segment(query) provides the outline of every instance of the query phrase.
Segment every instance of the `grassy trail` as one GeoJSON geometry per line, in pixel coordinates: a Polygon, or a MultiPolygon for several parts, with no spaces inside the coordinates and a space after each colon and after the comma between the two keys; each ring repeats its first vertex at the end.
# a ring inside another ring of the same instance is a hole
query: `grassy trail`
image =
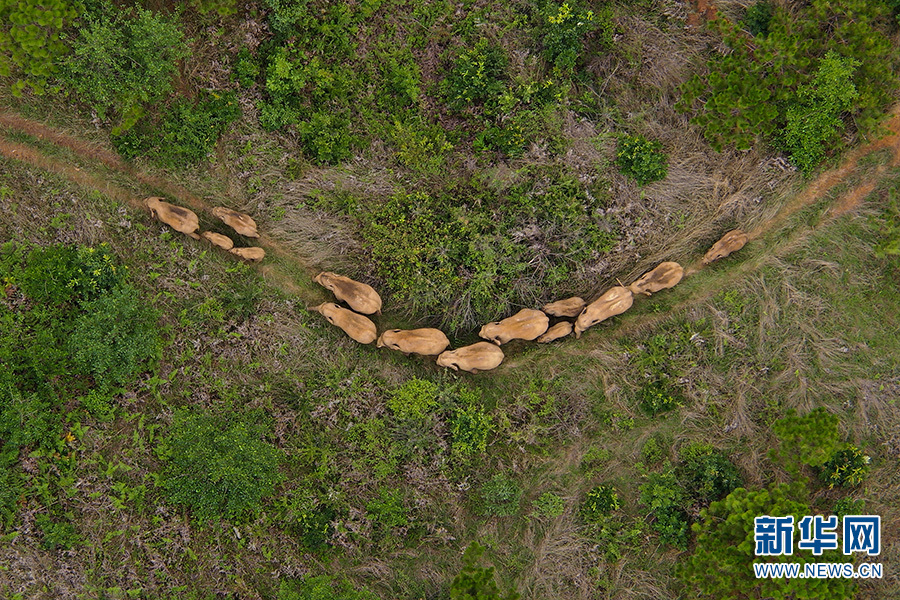
{"type": "MultiPolygon", "coordinates": [[[[109,176],[102,173],[103,168],[125,176],[148,190],[155,190],[196,211],[209,214],[214,205],[200,196],[160,175],[141,170],[127,163],[111,151],[10,111],[0,111],[0,154],[65,177],[83,187],[101,192],[136,209],[145,210],[142,198],[113,182],[109,176]],[[10,140],[9,131],[27,135],[74,153],[87,167],[77,167],[43,152],[38,148],[10,140]]],[[[830,192],[860,172],[860,160],[877,151],[888,149],[892,151],[891,167],[900,165],[900,104],[892,110],[886,124],[887,134],[849,152],[838,166],[822,173],[799,193],[785,202],[774,215],[749,229],[750,247],[754,240],[767,240],[786,226],[794,215],[818,203],[830,192]]],[[[726,270],[721,269],[690,288],[690,295],[681,297],[663,313],[628,315],[606,330],[610,336],[621,337],[652,326],[667,317],[668,312],[685,308],[712,297],[728,284],[756,269],[770,257],[781,255],[798,245],[810,232],[811,228],[795,227],[788,234],[766,244],[766,249],[726,270]]],[[[311,279],[316,271],[296,251],[262,232],[258,242],[274,259],[256,267],[265,279],[286,293],[296,295],[309,304],[320,302],[324,296],[317,293],[311,279]]],[[[815,227],[819,227],[839,216],[855,209],[888,171],[884,165],[869,178],[830,201],[815,227]]],[[[705,266],[699,260],[684,267],[686,277],[704,270],[705,266]]],[[[563,348],[570,352],[582,352],[584,348],[575,348],[572,343],[553,348],[557,352],[563,348]]],[[[520,361],[506,362],[507,367],[520,361]]]]}

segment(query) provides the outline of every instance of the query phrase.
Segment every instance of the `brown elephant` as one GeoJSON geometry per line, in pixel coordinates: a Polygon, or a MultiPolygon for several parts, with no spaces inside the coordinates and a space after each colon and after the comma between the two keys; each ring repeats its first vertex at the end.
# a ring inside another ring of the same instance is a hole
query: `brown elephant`
{"type": "Polygon", "coordinates": [[[349,337],[362,344],[369,344],[375,341],[377,337],[377,330],[375,324],[366,317],[330,302],[325,302],[308,310],[318,312],[324,316],[328,322],[342,329],[349,337]]]}
{"type": "Polygon", "coordinates": [[[565,337],[572,333],[573,329],[573,324],[568,321],[562,321],[552,326],[542,335],[536,339],[536,343],[548,343],[565,337]]]}
{"type": "Polygon", "coordinates": [[[710,248],[705,255],[702,262],[707,265],[715,261],[725,257],[741,249],[748,242],[748,235],[739,229],[735,229],[727,233],[710,248]]]}
{"type": "Polygon", "coordinates": [[[541,311],[533,309],[522,309],[516,314],[501,321],[489,323],[483,326],[479,332],[479,336],[500,345],[508,342],[514,339],[533,340],[545,332],[549,324],[549,317],[541,311]]]}
{"type": "Polygon", "coordinates": [[[550,303],[542,307],[543,312],[556,317],[575,317],[579,315],[583,309],[586,303],[582,298],[578,296],[550,303]]]}
{"type": "Polygon", "coordinates": [[[380,314],[382,306],[382,301],[375,289],[368,285],[331,272],[322,272],[314,278],[314,281],[333,292],[337,299],[344,302],[357,312],[364,314],[380,314]]]}
{"type": "Polygon", "coordinates": [[[243,247],[237,248],[237,247],[229,250],[229,252],[236,255],[249,262],[260,262],[265,256],[265,252],[263,248],[255,247],[243,247]]]}
{"type": "Polygon", "coordinates": [[[477,343],[454,350],[444,352],[437,357],[437,365],[444,367],[448,367],[456,371],[460,369],[471,373],[494,369],[502,363],[504,355],[501,349],[497,346],[488,342],[477,342],[477,343]]]}
{"type": "Polygon", "coordinates": [[[199,220],[196,214],[191,210],[170,204],[157,197],[149,197],[145,201],[153,217],[164,223],[173,229],[198,240],[201,238],[196,232],[199,228],[199,220]]]}
{"type": "Polygon", "coordinates": [[[216,207],[212,209],[212,214],[224,222],[239,234],[246,237],[256,238],[260,237],[257,231],[257,226],[254,220],[250,216],[225,207],[216,207]]]}
{"type": "Polygon", "coordinates": [[[401,351],[405,354],[419,354],[429,356],[441,354],[450,344],[449,339],[441,330],[433,328],[423,328],[411,330],[391,329],[383,332],[377,341],[377,348],[387,347],[393,350],[401,351]]]}
{"type": "Polygon", "coordinates": [[[227,236],[212,232],[207,232],[200,233],[200,235],[214,245],[225,250],[231,250],[234,246],[233,240],[227,236]]]}
{"type": "Polygon", "coordinates": [[[663,262],[652,270],[646,273],[628,287],[634,295],[643,294],[649,296],[656,292],[673,287],[679,283],[683,277],[684,273],[682,266],[675,262],[663,262]]]}
{"type": "Polygon", "coordinates": [[[618,286],[610,289],[596,300],[585,307],[581,314],[577,318],[574,329],[577,339],[588,328],[599,323],[608,318],[625,312],[633,305],[633,293],[627,288],[618,286]]]}

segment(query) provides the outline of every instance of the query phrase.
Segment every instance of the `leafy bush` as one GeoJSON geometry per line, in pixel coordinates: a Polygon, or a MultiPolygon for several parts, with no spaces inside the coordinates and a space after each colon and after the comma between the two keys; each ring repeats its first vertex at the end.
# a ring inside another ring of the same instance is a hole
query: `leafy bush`
{"type": "Polygon", "coordinates": [[[785,462],[792,463],[797,460],[802,464],[818,467],[825,463],[838,447],[839,434],[838,429],[839,418],[823,408],[818,408],[801,417],[796,415],[795,411],[791,410],[783,418],[778,420],[773,424],[772,429],[781,442],[780,458],[785,462]]]}
{"type": "MultiPolygon", "coordinates": [[[[582,50],[584,35],[597,28],[598,24],[593,11],[583,9],[565,2],[559,6],[549,2],[543,12],[543,27],[544,33],[542,38],[544,55],[548,62],[563,71],[572,71],[582,50]]],[[[601,21],[608,36],[612,37],[609,24],[610,14],[607,7],[602,14],[601,21]]]]}
{"type": "Polygon", "coordinates": [[[168,95],[172,89],[172,80],[178,61],[189,55],[187,43],[177,21],[139,7],[131,11],[105,4],[99,15],[87,18],[79,28],[79,34],[72,44],[73,52],[61,61],[61,78],[79,97],[84,99],[103,119],[114,115],[121,121],[113,133],[118,133],[131,127],[143,113],[144,107],[168,95]]]}
{"type": "Polygon", "coordinates": [[[633,178],[640,186],[666,178],[667,172],[667,155],[662,152],[662,144],[657,141],[651,141],[642,136],[625,136],[620,138],[617,149],[616,158],[617,165],[622,173],[633,178]]]}
{"type": "Polygon", "coordinates": [[[191,0],[191,5],[195,7],[201,14],[205,15],[211,12],[215,12],[220,16],[228,16],[236,13],[236,9],[237,0],[191,0]]]}
{"type": "Polygon", "coordinates": [[[47,550],[54,550],[58,549],[67,550],[71,549],[81,541],[78,535],[74,524],[68,521],[56,522],[49,516],[45,514],[37,514],[35,521],[42,534],[41,546],[47,550]]]}
{"type": "Polygon", "coordinates": [[[839,519],[843,520],[843,517],[847,515],[861,515],[866,514],[865,501],[864,499],[855,499],[849,496],[847,496],[838,500],[835,504],[833,512],[839,519]]]}
{"type": "Polygon", "coordinates": [[[502,517],[515,515],[519,509],[523,490],[515,480],[507,477],[503,473],[498,473],[482,485],[478,493],[477,511],[484,516],[491,516],[502,517]]]}
{"type": "Polygon", "coordinates": [[[502,596],[494,578],[494,567],[478,567],[477,565],[485,549],[476,542],[472,542],[465,551],[463,557],[463,567],[460,573],[452,581],[450,587],[450,600],[519,600],[519,594],[511,591],[506,595],[502,596]]]}
{"type": "Polygon", "coordinates": [[[62,436],[62,426],[60,415],[54,411],[53,403],[36,394],[22,394],[18,389],[9,387],[0,391],[0,449],[11,456],[17,457],[19,448],[39,448],[49,452],[61,451],[63,447],[62,436]]]}
{"type": "Polygon", "coordinates": [[[764,37],[768,34],[769,26],[773,13],[773,8],[771,4],[768,0],[759,0],[747,8],[741,24],[754,36],[759,36],[764,37]]]}
{"type": "Polygon", "coordinates": [[[452,451],[455,455],[466,457],[481,454],[485,452],[488,438],[493,428],[491,417],[479,406],[473,404],[455,408],[450,421],[452,451]]]}
{"type": "Polygon", "coordinates": [[[665,381],[661,379],[657,379],[647,383],[642,387],[639,393],[639,400],[642,410],[647,414],[651,416],[672,410],[682,405],[681,395],[675,390],[665,381]]]}
{"type": "Polygon", "coordinates": [[[318,164],[335,164],[351,156],[350,150],[352,139],[350,132],[350,123],[348,119],[337,114],[325,111],[317,111],[312,114],[309,119],[299,125],[298,129],[305,152],[318,164]]]}
{"type": "Polygon", "coordinates": [[[650,527],[657,533],[662,541],[682,550],[686,549],[688,542],[689,520],[684,511],[684,506],[687,500],[685,491],[679,483],[673,471],[668,469],[662,473],[651,473],[648,477],[648,481],[640,486],[640,502],[648,507],[654,520],[650,527]]]}
{"type": "Polygon", "coordinates": [[[241,114],[234,92],[217,93],[208,92],[201,95],[199,101],[193,102],[178,100],[171,104],[158,119],[143,118],[132,128],[120,135],[113,137],[113,144],[118,152],[127,159],[143,156],[147,156],[166,166],[173,166],[200,162],[209,155],[221,135],[241,114]]]}
{"type": "Polygon", "coordinates": [[[101,392],[98,390],[94,389],[89,391],[86,395],[80,398],[80,402],[83,408],[100,422],[107,422],[114,419],[114,408],[108,395],[101,392]]]}
{"type": "Polygon", "coordinates": [[[235,57],[232,64],[232,76],[234,80],[238,82],[241,87],[246,88],[253,86],[260,74],[260,66],[258,61],[253,55],[247,46],[242,46],[235,57]]]}
{"type": "Polygon", "coordinates": [[[356,590],[347,580],[336,581],[330,576],[324,575],[300,580],[281,580],[279,587],[276,600],[379,600],[376,596],[367,590],[356,590]]]}
{"type": "Polygon", "coordinates": [[[101,297],[82,304],[84,312],[77,319],[68,346],[74,364],[83,374],[92,376],[99,389],[108,390],[128,382],[138,371],[142,362],[157,355],[160,343],[157,323],[159,316],[155,310],[147,305],[145,300],[137,290],[129,286],[123,286],[101,297]]]}
{"type": "Polygon", "coordinates": [[[679,451],[680,464],[677,470],[678,477],[684,487],[692,497],[701,502],[707,502],[719,499],[738,487],[742,482],[740,474],[732,462],[721,452],[709,444],[697,442],[688,444],[679,451]]]}
{"type": "Polygon", "coordinates": [[[589,491],[581,508],[581,514],[584,520],[588,522],[596,522],[601,520],[615,510],[618,510],[621,506],[618,496],[614,490],[613,486],[609,484],[601,484],[593,488],[589,491]]]}
{"type": "Polygon", "coordinates": [[[314,552],[321,550],[327,546],[333,532],[332,523],[337,515],[334,509],[320,501],[316,494],[306,488],[301,488],[288,491],[273,500],[278,520],[286,530],[300,542],[305,549],[314,552]]]}
{"type": "Polygon", "coordinates": [[[534,501],[532,511],[528,518],[543,520],[547,520],[554,519],[562,515],[565,511],[566,503],[564,499],[552,492],[545,492],[534,501]]]}
{"type": "Polygon", "coordinates": [[[29,255],[19,283],[27,296],[38,302],[53,304],[93,300],[115,289],[123,282],[127,272],[127,267],[117,265],[115,258],[108,244],[104,243],[95,248],[82,246],[78,247],[58,245],[34,249],[29,255]]]}
{"type": "Polygon", "coordinates": [[[486,39],[481,39],[469,49],[462,51],[442,84],[448,106],[453,109],[461,110],[473,104],[484,103],[499,96],[504,86],[502,80],[505,76],[506,58],[502,49],[489,43],[486,39]]]}
{"type": "Polygon", "coordinates": [[[821,479],[831,488],[835,486],[850,487],[860,485],[868,473],[870,457],[864,454],[859,448],[849,444],[844,447],[835,451],[829,459],[823,464],[820,475],[821,479]]]}
{"type": "Polygon", "coordinates": [[[282,480],[277,468],[282,459],[282,452],[264,440],[268,429],[236,414],[227,416],[179,411],[175,416],[169,435],[157,446],[157,454],[166,462],[159,482],[171,502],[188,505],[199,519],[210,520],[222,517],[239,521],[258,510],[262,499],[271,494],[275,485],[282,480]]]}
{"type": "Polygon", "coordinates": [[[641,450],[641,459],[648,464],[658,464],[668,453],[664,439],[659,433],[654,433],[643,443],[641,450]]]}
{"type": "Polygon", "coordinates": [[[852,80],[853,75],[860,62],[849,58],[843,58],[833,51],[829,51],[822,60],[811,85],[799,87],[796,101],[787,109],[785,130],[782,135],[783,142],[790,154],[792,162],[807,175],[824,158],[826,150],[838,137],[839,132],[845,128],[839,114],[850,110],[859,95],[852,80]]]}
{"type": "Polygon", "coordinates": [[[408,509],[404,506],[402,493],[399,489],[381,488],[379,492],[379,496],[366,503],[366,508],[373,521],[373,526],[376,530],[377,535],[390,536],[392,529],[409,526],[408,509]]]}
{"type": "Polygon", "coordinates": [[[47,89],[47,82],[58,70],[58,61],[69,50],[59,35],[80,15],[81,7],[78,1],[58,0],[10,0],[0,3],[0,77],[17,77],[12,86],[13,95],[20,96],[26,87],[30,87],[35,94],[43,94],[47,89]]]}
{"type": "Polygon", "coordinates": [[[437,405],[437,398],[440,392],[439,386],[431,381],[414,378],[405,382],[391,392],[387,400],[387,406],[394,414],[402,418],[423,418],[429,410],[437,405]]]}

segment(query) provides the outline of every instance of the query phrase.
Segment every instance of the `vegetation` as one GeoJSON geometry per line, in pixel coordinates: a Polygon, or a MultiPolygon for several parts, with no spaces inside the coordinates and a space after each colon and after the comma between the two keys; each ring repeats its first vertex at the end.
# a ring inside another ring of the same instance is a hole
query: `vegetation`
{"type": "Polygon", "coordinates": [[[620,139],[616,155],[618,166],[623,173],[633,178],[640,186],[666,178],[667,173],[666,156],[662,151],[662,145],[657,141],[651,141],[641,136],[626,136],[620,139]]]}
{"type": "Polygon", "coordinates": [[[450,595],[451,600],[517,600],[520,596],[513,592],[502,595],[494,579],[494,567],[485,568],[477,566],[480,559],[485,549],[474,541],[466,550],[463,556],[463,567],[459,575],[454,578],[451,584],[450,595]]]}
{"type": "Polygon", "coordinates": [[[276,484],[282,479],[277,469],[283,453],[262,439],[266,432],[265,427],[242,418],[180,412],[175,415],[171,432],[157,447],[157,455],[167,464],[159,482],[171,502],[188,505],[199,519],[211,519],[221,517],[239,520],[259,508],[261,500],[272,493],[276,484]]]}
{"type": "MultiPolygon", "coordinates": [[[[818,598],[851,598],[857,587],[853,579],[827,579],[805,580],[786,578],[756,579],[752,570],[748,566],[754,554],[754,517],[760,515],[779,516],[794,515],[796,522],[810,512],[807,505],[792,498],[791,488],[782,485],[755,492],[739,488],[701,513],[702,522],[692,526],[697,535],[696,550],[685,564],[683,575],[687,583],[702,593],[722,598],[740,598],[749,595],[764,597],[779,595],[788,596],[799,593],[813,593],[818,598]]],[[[773,557],[772,562],[790,562],[801,563],[840,560],[839,551],[831,550],[816,558],[808,551],[794,551],[793,555],[773,557]]]]}

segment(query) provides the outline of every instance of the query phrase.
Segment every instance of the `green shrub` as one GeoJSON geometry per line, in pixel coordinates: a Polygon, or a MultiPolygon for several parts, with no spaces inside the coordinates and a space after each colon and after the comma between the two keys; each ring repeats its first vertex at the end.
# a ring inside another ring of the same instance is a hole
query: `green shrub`
{"type": "Polygon", "coordinates": [[[642,410],[647,414],[651,416],[672,410],[682,405],[681,395],[665,381],[661,379],[657,379],[645,384],[641,389],[639,393],[639,400],[642,410]]]}
{"type": "Polygon", "coordinates": [[[430,381],[414,378],[405,382],[391,392],[387,400],[387,406],[394,414],[401,418],[423,418],[437,403],[437,399],[440,392],[438,385],[430,381]]]}
{"type": "Polygon", "coordinates": [[[69,49],[59,36],[81,13],[81,3],[64,0],[8,0],[0,4],[0,77],[15,77],[12,87],[13,95],[20,96],[26,87],[30,87],[34,93],[39,95],[47,91],[47,81],[58,72],[58,61],[69,49]]]}
{"type": "Polygon", "coordinates": [[[104,9],[97,15],[86,19],[79,29],[79,34],[72,44],[72,53],[61,61],[61,78],[79,97],[88,103],[103,119],[115,115],[120,123],[113,133],[118,133],[131,127],[142,114],[144,107],[168,95],[172,89],[172,78],[175,73],[178,61],[189,55],[187,43],[177,21],[136,6],[131,12],[105,3],[104,9]]]}
{"type": "Polygon", "coordinates": [[[247,46],[242,46],[235,57],[232,64],[232,78],[239,83],[240,87],[247,88],[252,87],[256,82],[260,74],[260,66],[258,60],[253,55],[247,46]]]}
{"type": "Polygon", "coordinates": [[[4,532],[12,526],[19,512],[19,502],[23,497],[24,488],[21,474],[15,464],[18,458],[18,449],[8,453],[5,448],[0,448],[0,532],[4,532]]]}
{"type": "Polygon", "coordinates": [[[612,31],[609,22],[611,14],[606,6],[598,16],[592,11],[583,9],[567,2],[560,5],[550,2],[542,12],[542,28],[544,32],[542,39],[544,55],[547,61],[561,71],[569,72],[573,70],[582,51],[584,36],[599,26],[603,27],[605,41],[611,42],[612,31]]]}
{"type": "Polygon", "coordinates": [[[97,299],[82,303],[83,313],[76,319],[73,333],[67,345],[74,364],[82,374],[92,376],[99,389],[107,391],[128,382],[136,375],[144,361],[157,356],[160,345],[159,331],[157,323],[159,315],[136,289],[129,286],[123,286],[97,299]]]}
{"type": "Polygon", "coordinates": [[[740,474],[732,462],[721,452],[709,444],[697,442],[688,444],[679,451],[680,464],[677,470],[678,477],[684,487],[693,498],[700,502],[707,502],[720,499],[742,484],[742,480],[740,474]]]}
{"type": "Polygon", "coordinates": [[[489,126],[483,131],[477,135],[473,143],[473,148],[477,151],[497,151],[507,156],[516,157],[524,153],[526,141],[522,127],[516,122],[512,121],[501,127],[495,126],[489,126]]]}
{"type": "Polygon", "coordinates": [[[188,505],[201,520],[223,519],[240,520],[256,512],[263,498],[271,494],[275,485],[283,479],[277,470],[284,454],[265,440],[268,429],[236,414],[227,416],[179,411],[175,416],[169,435],[157,446],[157,454],[166,462],[159,482],[171,502],[188,505]]]}
{"type": "Polygon", "coordinates": [[[41,546],[46,550],[69,550],[81,542],[74,524],[66,521],[58,522],[55,521],[45,514],[37,514],[35,521],[42,534],[41,546]]]}
{"type": "Polygon", "coordinates": [[[279,587],[276,600],[379,600],[376,596],[367,590],[356,590],[347,580],[336,581],[330,576],[324,575],[300,580],[281,580],[279,587]]]}
{"type": "Polygon", "coordinates": [[[89,391],[86,395],[80,398],[80,403],[84,409],[100,422],[104,422],[113,421],[115,414],[115,410],[110,397],[98,390],[94,389],[89,391]]]}
{"type": "Polygon", "coordinates": [[[790,155],[792,162],[806,175],[824,159],[826,151],[835,141],[845,126],[839,115],[851,109],[859,95],[852,79],[856,69],[861,63],[850,58],[844,58],[830,50],[820,62],[820,66],[811,84],[799,88],[796,101],[787,109],[786,124],[782,137],[783,143],[790,155]]]}
{"type": "Polygon", "coordinates": [[[534,501],[529,518],[540,520],[549,520],[554,519],[562,515],[565,511],[566,503],[564,499],[552,492],[545,492],[534,501]]]}
{"type": "Polygon", "coordinates": [[[450,600],[519,600],[520,595],[512,591],[502,597],[494,577],[494,567],[478,567],[477,565],[485,549],[476,542],[472,542],[467,548],[463,556],[463,566],[459,575],[454,578],[450,585],[450,600]]]}
{"type": "Polygon", "coordinates": [[[664,438],[658,433],[654,433],[643,443],[641,450],[641,459],[645,462],[652,465],[661,462],[667,456],[668,452],[664,438]]]}
{"type": "Polygon", "coordinates": [[[205,15],[213,11],[220,16],[228,16],[236,13],[237,7],[236,8],[237,0],[191,0],[191,5],[197,9],[201,14],[205,15]]]}
{"type": "Polygon", "coordinates": [[[301,123],[298,127],[302,144],[306,153],[318,164],[335,164],[350,157],[350,150],[352,139],[350,132],[350,121],[344,117],[325,111],[318,111],[313,113],[307,121],[301,123]]]}
{"type": "Polygon", "coordinates": [[[278,521],[285,530],[299,541],[304,549],[315,552],[326,548],[333,533],[332,523],[337,515],[334,509],[320,501],[318,495],[307,489],[301,488],[288,491],[280,495],[273,500],[278,521]]]}
{"type": "Polygon", "coordinates": [[[410,522],[407,515],[408,509],[404,506],[402,491],[397,489],[381,488],[378,496],[366,503],[366,508],[373,522],[373,527],[376,531],[376,536],[391,536],[393,529],[408,526],[410,522]]]}
{"type": "Polygon", "coordinates": [[[622,173],[633,178],[640,185],[645,185],[652,182],[664,179],[667,174],[667,156],[662,150],[662,144],[657,141],[651,141],[642,136],[624,136],[619,140],[616,155],[616,161],[619,168],[622,173]]]}
{"type": "Polygon", "coordinates": [[[687,547],[689,535],[689,521],[684,509],[687,499],[685,491],[679,483],[673,471],[669,469],[661,473],[651,473],[648,477],[648,481],[640,486],[640,502],[649,508],[650,513],[654,520],[651,525],[652,529],[658,534],[661,541],[683,550],[687,547]]]}
{"type": "Polygon", "coordinates": [[[581,508],[581,514],[583,519],[587,522],[596,522],[601,520],[613,512],[621,507],[620,501],[612,485],[608,484],[601,484],[593,488],[589,491],[581,508]]]}
{"type": "Polygon", "coordinates": [[[517,482],[501,473],[500,472],[482,485],[478,492],[477,511],[480,515],[502,517],[515,515],[519,510],[523,490],[517,482]]]}
{"type": "Polygon", "coordinates": [[[747,8],[742,23],[743,27],[754,36],[758,36],[765,37],[768,33],[769,29],[769,25],[773,15],[773,8],[771,4],[768,0],[759,0],[747,8]]]}
{"type": "Polygon", "coordinates": [[[124,158],[130,159],[140,156],[147,156],[166,166],[174,166],[197,163],[207,158],[221,135],[241,114],[235,94],[231,92],[222,93],[208,92],[202,94],[197,102],[176,101],[166,108],[158,119],[143,118],[132,128],[120,135],[113,137],[113,145],[124,158]]]}
{"type": "Polygon", "coordinates": [[[846,497],[840,498],[835,504],[833,512],[839,519],[843,520],[843,517],[847,515],[862,515],[866,514],[865,501],[864,499],[855,499],[847,495],[846,497]]]}
{"type": "Polygon", "coordinates": [[[0,450],[17,458],[19,448],[41,449],[49,453],[63,450],[62,432],[63,430],[60,415],[54,411],[53,403],[36,394],[21,394],[17,388],[0,389],[0,450]]]}
{"type": "Polygon", "coordinates": [[[835,451],[829,459],[823,464],[820,474],[821,479],[831,488],[835,486],[852,487],[860,485],[869,472],[870,457],[864,454],[859,448],[849,444],[844,447],[835,451]]]}
{"type": "Polygon", "coordinates": [[[839,435],[838,426],[839,418],[823,408],[818,408],[801,417],[791,410],[785,416],[774,423],[772,429],[781,442],[780,459],[791,467],[795,460],[802,464],[818,467],[825,463],[838,447],[839,435]]]}
{"type": "Polygon", "coordinates": [[[79,247],[58,245],[35,249],[29,254],[19,282],[24,293],[35,301],[54,305],[77,301],[92,301],[114,290],[124,281],[127,271],[127,267],[117,265],[115,258],[108,244],[104,243],[95,248],[83,246],[79,247]]]}
{"type": "Polygon", "coordinates": [[[493,428],[492,419],[480,406],[474,405],[456,407],[450,419],[451,441],[452,452],[457,456],[468,457],[484,453],[486,449],[488,438],[493,428]]]}
{"type": "Polygon", "coordinates": [[[506,58],[501,48],[491,44],[485,39],[480,39],[470,49],[462,51],[442,84],[444,96],[450,109],[461,110],[473,104],[485,103],[498,97],[504,88],[503,80],[505,76],[506,58]]]}

